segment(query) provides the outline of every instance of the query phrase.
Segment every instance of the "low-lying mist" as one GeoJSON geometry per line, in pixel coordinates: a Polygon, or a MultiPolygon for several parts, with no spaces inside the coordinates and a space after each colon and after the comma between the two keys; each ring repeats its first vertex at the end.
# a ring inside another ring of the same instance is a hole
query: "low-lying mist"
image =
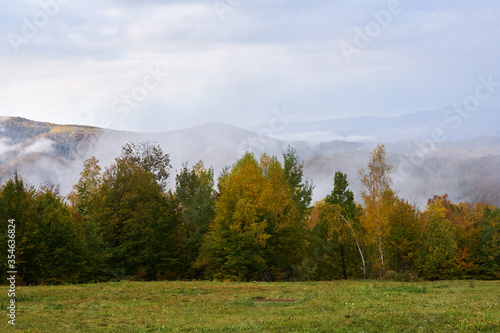
{"type": "MultiPolygon", "coordinates": [[[[190,166],[202,160],[206,167],[213,167],[216,177],[224,167],[232,165],[247,151],[253,152],[258,156],[263,153],[276,156],[282,161],[282,153],[291,145],[304,163],[304,176],[314,182],[313,201],[319,201],[332,191],[334,172],[339,171],[346,174],[357,201],[361,202],[361,184],[358,178],[358,170],[365,166],[376,143],[362,143],[338,141],[319,142],[307,141],[284,141],[264,136],[232,126],[217,124],[207,124],[188,129],[161,133],[138,133],[107,130],[99,130],[98,135],[88,136],[83,135],[75,136],[71,134],[62,139],[57,136],[41,136],[38,129],[35,135],[24,135],[15,131],[15,138],[4,130],[0,139],[0,158],[2,183],[12,177],[15,171],[28,182],[35,186],[51,183],[59,186],[62,195],[67,195],[78,180],[85,160],[95,155],[103,169],[112,164],[121,153],[121,149],[126,143],[149,141],[158,143],[165,153],[169,154],[172,167],[168,185],[171,190],[175,185],[175,176],[185,162],[190,166]]],[[[432,195],[448,193],[452,201],[486,202],[500,206],[500,177],[496,174],[500,168],[500,137],[491,137],[458,142],[435,144],[422,153],[422,144],[417,141],[402,141],[387,143],[388,160],[393,166],[392,176],[394,188],[399,195],[420,207],[424,207],[432,195]],[[412,158],[418,155],[421,159],[412,158]]]]}

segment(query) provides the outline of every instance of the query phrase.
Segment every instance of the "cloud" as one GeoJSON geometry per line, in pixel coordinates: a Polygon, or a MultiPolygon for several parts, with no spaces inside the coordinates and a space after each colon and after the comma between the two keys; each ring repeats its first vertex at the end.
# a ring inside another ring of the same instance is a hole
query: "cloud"
{"type": "Polygon", "coordinates": [[[365,136],[357,135],[343,136],[337,135],[331,132],[325,131],[315,131],[313,132],[284,133],[271,134],[271,137],[277,139],[290,142],[295,141],[304,141],[313,143],[335,141],[335,140],[353,142],[373,142],[376,138],[372,136],[365,136]]]}
{"type": "Polygon", "coordinates": [[[22,155],[26,155],[32,153],[49,153],[53,151],[53,146],[55,142],[47,138],[41,138],[34,141],[34,142],[23,147],[20,154],[22,155]]]}
{"type": "MultiPolygon", "coordinates": [[[[387,8],[387,1],[361,2],[321,1],[245,0],[226,13],[222,22],[211,1],[91,1],[70,1],[25,45],[21,45],[17,55],[4,37],[0,42],[0,69],[4,74],[0,80],[0,109],[5,114],[60,123],[79,123],[99,126],[106,117],[113,128],[140,131],[163,131],[210,121],[218,121],[246,127],[268,123],[274,108],[287,107],[297,115],[297,121],[316,120],[354,115],[388,116],[449,106],[467,95],[479,75],[491,74],[499,80],[500,3],[488,0],[478,6],[467,1],[400,1],[404,10],[347,65],[339,46],[340,42],[352,42],[357,30],[373,20],[373,13],[387,8]],[[168,79],[125,117],[116,117],[111,103],[141,82],[150,66],[160,66],[170,73],[168,79]]],[[[37,1],[4,2],[0,6],[0,25],[2,31],[20,33],[25,18],[30,20],[41,7],[37,1]]],[[[487,101],[491,105],[500,105],[500,95],[487,101]]]]}
{"type": "Polygon", "coordinates": [[[39,138],[35,140],[27,140],[23,142],[19,143],[12,143],[12,140],[10,138],[2,137],[0,140],[0,157],[2,160],[5,156],[3,155],[14,154],[17,156],[14,158],[20,158],[26,155],[33,153],[37,153],[48,154],[52,152],[54,148],[53,146],[55,142],[47,138],[39,138]]]}

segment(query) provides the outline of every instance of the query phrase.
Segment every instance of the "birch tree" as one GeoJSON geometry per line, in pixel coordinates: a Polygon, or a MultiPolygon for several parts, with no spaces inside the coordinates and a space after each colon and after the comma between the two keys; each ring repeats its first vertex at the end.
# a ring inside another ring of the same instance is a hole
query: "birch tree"
{"type": "Polygon", "coordinates": [[[384,273],[385,269],[384,242],[388,232],[388,216],[390,209],[390,203],[394,196],[392,189],[392,181],[390,177],[392,166],[387,162],[386,158],[387,154],[384,145],[380,144],[371,152],[367,169],[361,168],[358,172],[363,188],[361,195],[364,201],[365,207],[365,213],[362,219],[363,225],[367,232],[367,244],[376,244],[379,255],[379,260],[378,265],[380,269],[380,275],[384,273]]]}

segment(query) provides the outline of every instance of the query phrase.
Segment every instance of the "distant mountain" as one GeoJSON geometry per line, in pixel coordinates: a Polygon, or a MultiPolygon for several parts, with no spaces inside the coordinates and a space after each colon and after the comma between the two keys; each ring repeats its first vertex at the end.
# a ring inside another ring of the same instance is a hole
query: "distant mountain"
{"type": "MultiPolygon", "coordinates": [[[[131,141],[154,141],[161,145],[162,149],[170,155],[173,168],[170,186],[175,186],[175,174],[186,161],[190,166],[201,159],[207,166],[213,166],[217,173],[226,165],[231,165],[248,150],[257,154],[266,153],[278,156],[291,144],[304,162],[305,176],[313,180],[315,186],[314,199],[320,200],[333,189],[333,174],[338,170],[347,173],[351,188],[359,201],[361,188],[356,171],[366,165],[371,151],[375,146],[375,142],[351,142],[336,140],[322,142],[281,140],[265,136],[233,126],[215,123],[206,124],[186,129],[160,133],[142,133],[108,130],[94,127],[73,125],[58,125],[14,117],[1,117],[0,122],[0,176],[3,182],[12,177],[15,171],[35,185],[51,182],[60,185],[62,194],[67,194],[78,179],[85,159],[95,155],[100,161],[101,166],[109,166],[119,154],[122,146],[131,141]]],[[[389,160],[394,167],[393,178],[400,195],[423,206],[428,198],[435,194],[449,193],[455,201],[480,201],[485,200],[500,206],[500,136],[491,136],[460,141],[450,141],[438,144],[427,139],[417,140],[387,140],[386,145],[389,155],[389,160]]],[[[392,120],[393,125],[407,123],[426,116],[429,123],[432,115],[425,113],[419,116],[413,115],[392,120]]],[[[380,119],[363,118],[357,120],[371,122],[374,127],[383,128],[388,126],[380,119]]],[[[353,118],[343,123],[354,128],[356,122],[353,118]]],[[[491,128],[499,125],[492,121],[491,128]]],[[[347,130],[344,134],[355,135],[347,130]]]]}
{"type": "MultiPolygon", "coordinates": [[[[467,153],[462,156],[461,144],[467,145],[469,140],[452,144],[451,150],[459,153],[455,156],[443,155],[439,151],[446,151],[443,146],[438,147],[437,152],[429,155],[420,163],[414,164],[407,168],[408,155],[405,153],[393,152],[388,145],[388,161],[394,168],[391,174],[395,188],[399,195],[421,207],[427,205],[427,200],[433,196],[448,193],[451,201],[458,202],[487,202],[500,207],[500,154],[495,154],[475,152],[471,156],[467,153]]],[[[354,193],[356,201],[361,202],[360,192],[361,186],[357,173],[360,167],[365,167],[369,157],[369,151],[361,150],[320,156],[305,160],[305,175],[314,180],[316,194],[321,194],[315,198],[320,199],[330,192],[333,187],[333,175],[337,170],[347,174],[351,189],[354,193]]],[[[500,144],[493,148],[496,152],[500,150],[500,144]]]]}
{"type": "MultiPolygon", "coordinates": [[[[500,108],[479,107],[475,112],[469,112],[464,109],[449,108],[430,111],[425,111],[389,118],[365,116],[344,118],[310,122],[293,123],[283,126],[283,130],[278,133],[274,133],[273,137],[286,140],[316,140],[324,141],[335,140],[370,142],[394,142],[402,140],[418,139],[420,140],[431,139],[433,131],[437,129],[441,130],[447,141],[456,141],[465,140],[488,136],[500,136],[500,108]]],[[[255,132],[261,128],[254,128],[255,132]]]]}
{"type": "Polygon", "coordinates": [[[101,135],[105,130],[95,127],[75,125],[59,125],[43,122],[38,122],[18,117],[0,117],[0,138],[2,147],[2,157],[18,158],[31,153],[46,153],[55,156],[67,159],[74,159],[83,150],[88,149],[91,143],[101,135]],[[10,154],[5,155],[5,149],[10,150],[10,154]]]}

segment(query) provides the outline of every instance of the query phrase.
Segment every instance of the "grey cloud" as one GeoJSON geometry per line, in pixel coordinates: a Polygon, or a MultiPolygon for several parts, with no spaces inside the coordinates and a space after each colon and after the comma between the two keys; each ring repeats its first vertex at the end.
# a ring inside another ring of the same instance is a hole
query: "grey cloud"
{"type": "MultiPolygon", "coordinates": [[[[370,13],[386,8],[388,1],[318,1],[244,0],[221,21],[213,7],[213,1],[72,1],[28,44],[23,46],[19,55],[5,49],[0,50],[3,62],[0,68],[13,76],[0,81],[0,107],[7,112],[31,118],[53,121],[70,118],[66,113],[69,107],[75,114],[73,122],[98,125],[103,115],[111,115],[110,105],[114,98],[136,85],[146,67],[159,64],[169,69],[170,75],[165,84],[126,118],[114,122],[123,129],[146,130],[152,126],[156,131],[208,121],[227,121],[241,126],[267,122],[273,108],[286,106],[294,110],[299,118],[321,119],[356,114],[390,115],[443,107],[460,100],[474,88],[477,76],[491,74],[500,81],[499,56],[499,27],[500,3],[492,1],[481,2],[481,6],[465,1],[400,1],[405,9],[348,65],[339,49],[339,42],[351,42],[357,27],[362,27],[373,19],[370,13]],[[14,98],[24,94],[30,98],[14,98]]],[[[37,7],[37,2],[31,0],[26,7],[9,2],[1,5],[0,15],[9,18],[0,22],[3,32],[19,29],[23,17],[29,17],[37,7]]],[[[486,101],[492,105],[500,104],[498,95],[486,101]]]]}

